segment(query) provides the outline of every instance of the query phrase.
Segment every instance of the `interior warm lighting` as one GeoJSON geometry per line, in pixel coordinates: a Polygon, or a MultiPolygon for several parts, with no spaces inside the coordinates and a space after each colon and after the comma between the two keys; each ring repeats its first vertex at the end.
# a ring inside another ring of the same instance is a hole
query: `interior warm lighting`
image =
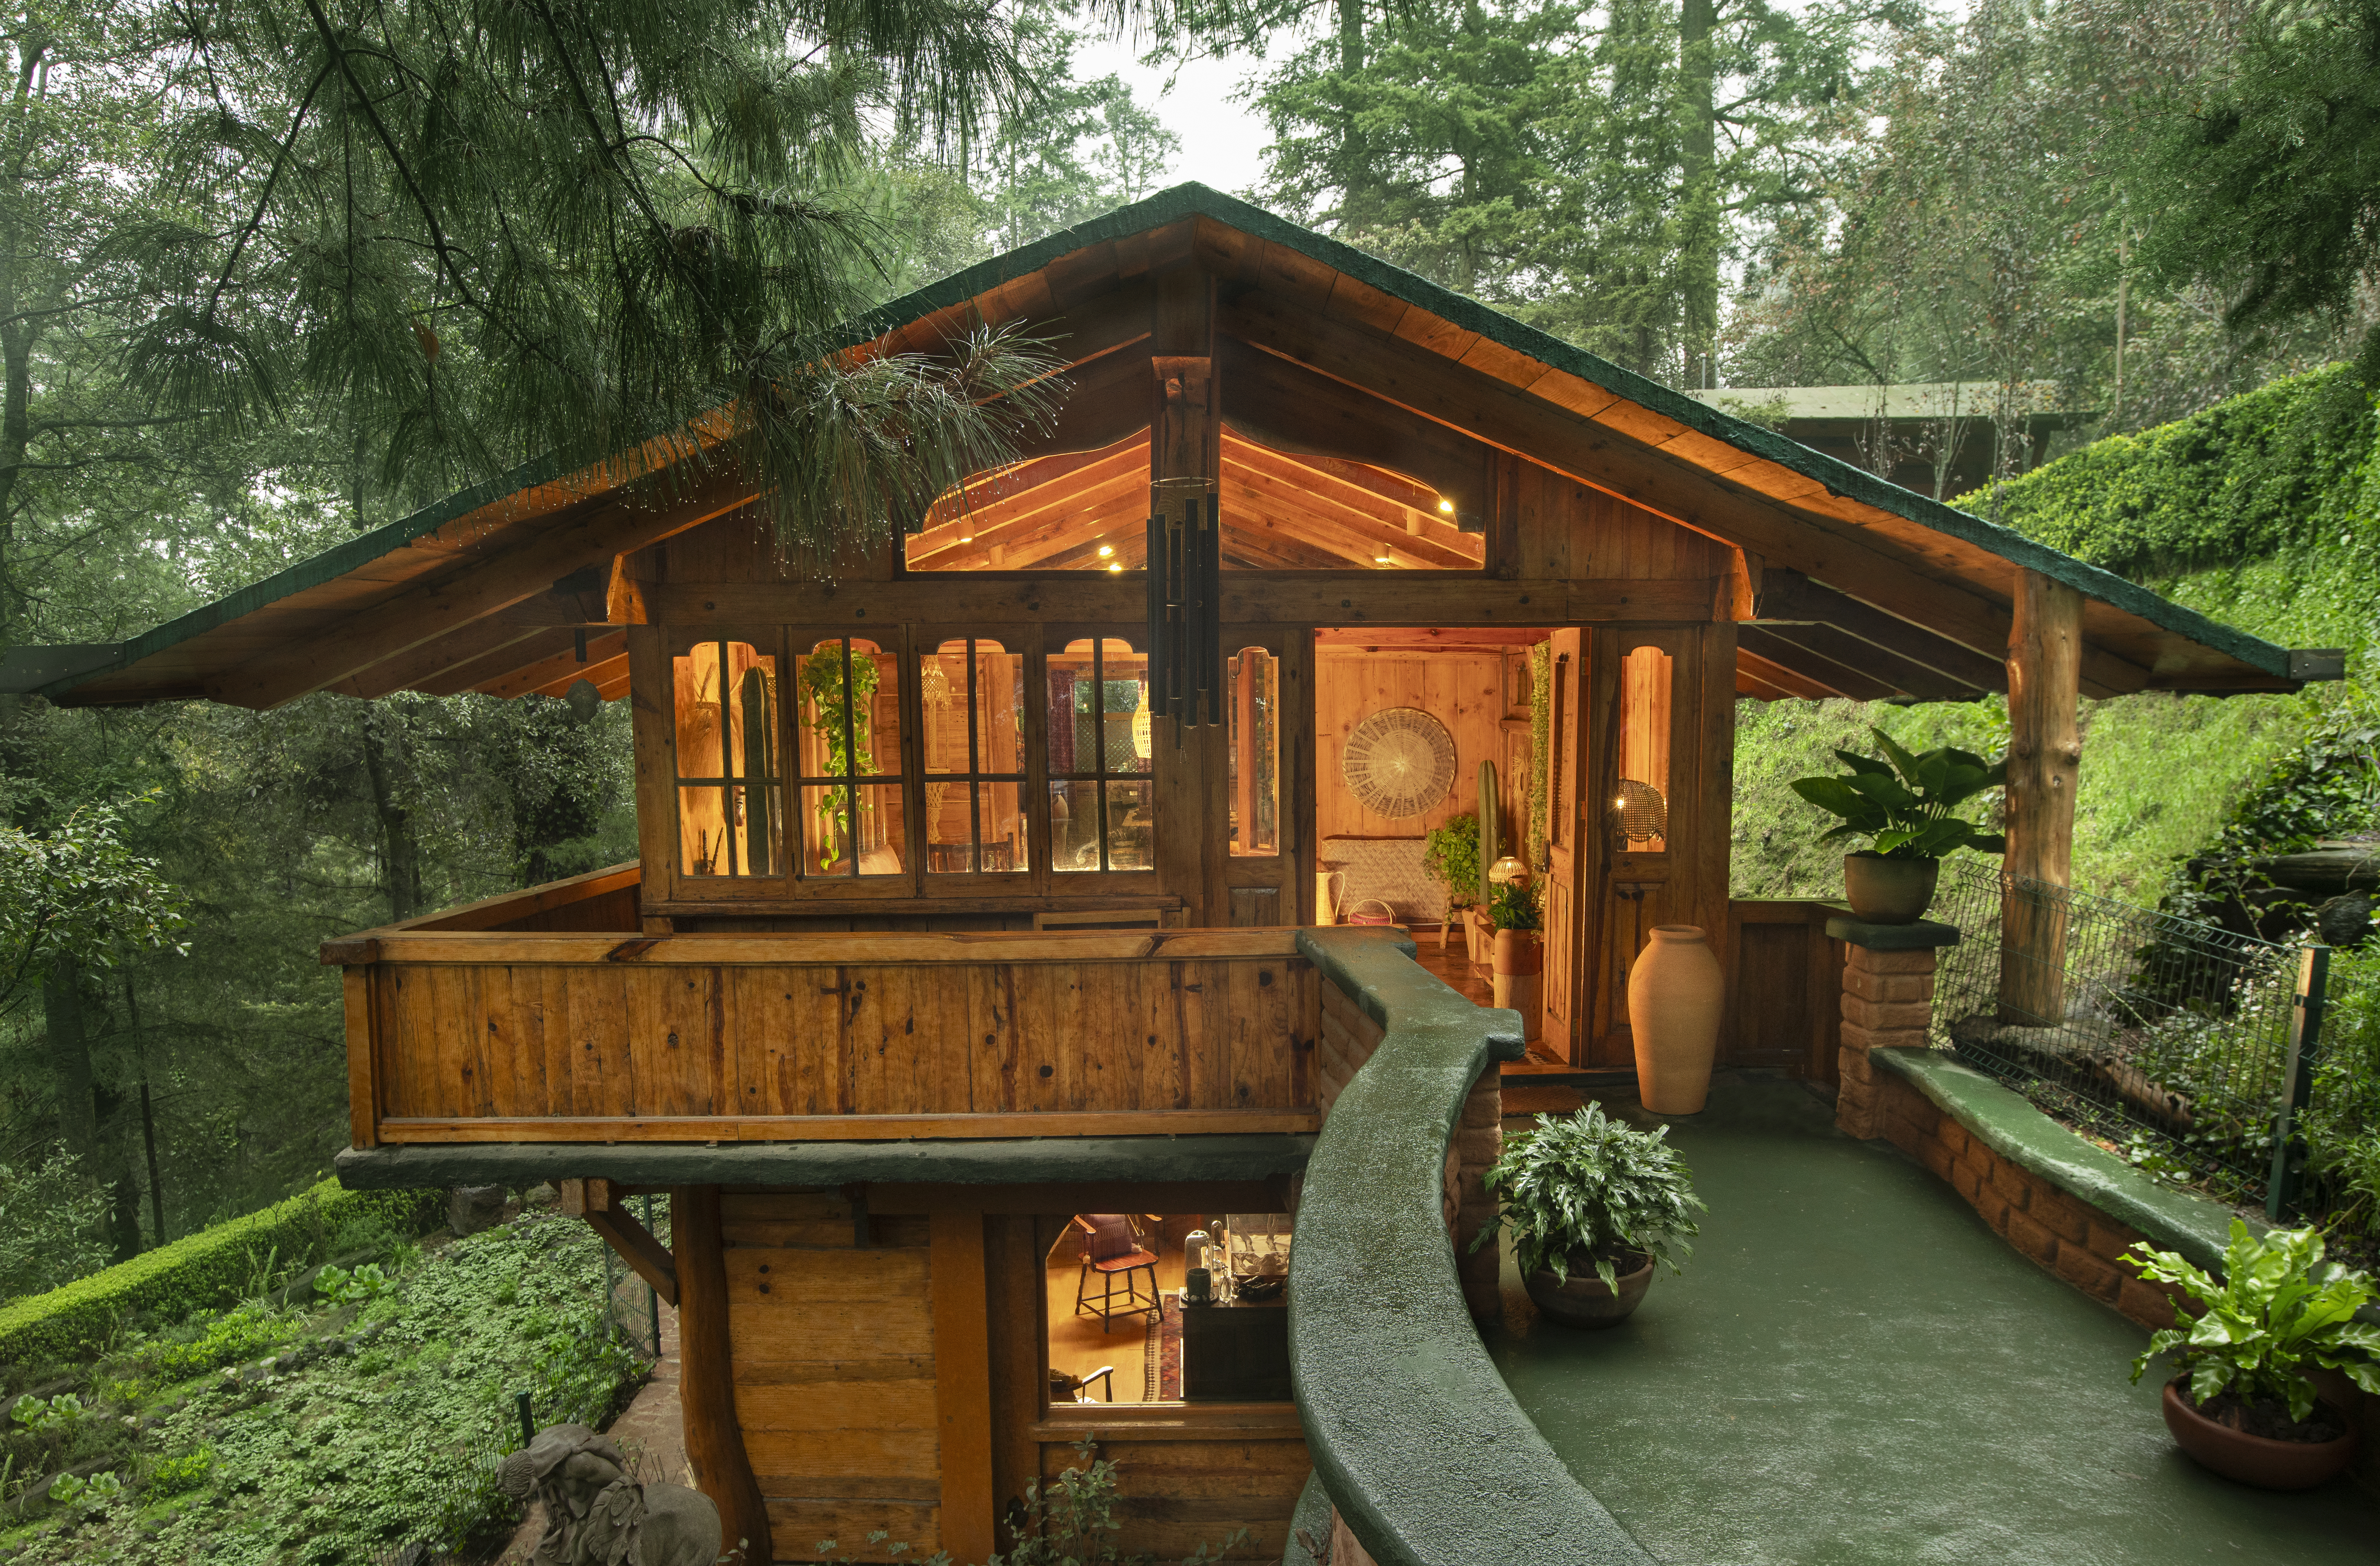
{"type": "Polygon", "coordinates": [[[1099,548],[1097,552],[1099,557],[1104,558],[1113,556],[1114,549],[1112,545],[1102,543],[1099,548]]]}
{"type": "Polygon", "coordinates": [[[1107,568],[1111,573],[1121,573],[1124,566],[1119,562],[1111,562],[1107,568]]]}
{"type": "Polygon", "coordinates": [[[1438,509],[1444,514],[1453,514],[1456,508],[1454,503],[1448,499],[1440,498],[1438,504],[1438,509]]]}
{"type": "Polygon", "coordinates": [[[1387,564],[1392,563],[1392,555],[1386,553],[1382,553],[1374,557],[1377,564],[1387,564]]]}
{"type": "Polygon", "coordinates": [[[961,543],[971,543],[975,540],[973,535],[963,535],[957,540],[961,543]]]}

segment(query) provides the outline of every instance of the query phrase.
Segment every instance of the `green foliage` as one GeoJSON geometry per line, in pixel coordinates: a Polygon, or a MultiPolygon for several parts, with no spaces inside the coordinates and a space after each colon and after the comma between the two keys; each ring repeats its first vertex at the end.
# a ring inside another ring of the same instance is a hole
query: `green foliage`
{"type": "Polygon", "coordinates": [[[2338,541],[2355,524],[2357,470],[2372,453],[2376,427],[2371,396],[2358,373],[2336,363],[2308,373],[2281,379],[2176,421],[2133,435],[2112,435],[1987,491],[1973,492],[1953,503],[2066,552],[2134,579],[2151,579],[2309,544],[2338,541]]]}
{"type": "Polygon", "coordinates": [[[0,1308],[0,1365],[21,1366],[85,1358],[104,1349],[141,1317],[173,1319],[238,1298],[276,1268],[297,1270],[322,1256],[343,1224],[367,1213],[415,1227],[427,1208],[421,1193],[349,1192],[328,1180],[302,1196],[192,1235],[44,1293],[0,1308]]]}
{"type": "Polygon", "coordinates": [[[0,1166],[0,1302],[42,1293],[97,1269],[106,1262],[110,1248],[99,1235],[108,1199],[105,1191],[92,1182],[61,1142],[37,1151],[36,1160],[18,1166],[0,1166]]]}
{"type": "Polygon", "coordinates": [[[2368,942],[2363,948],[2336,953],[2331,959],[2327,1009],[2308,1109],[2299,1123],[2309,1152],[2309,1170],[2317,1186],[2311,1210],[2327,1210],[2327,1223],[2334,1232],[2358,1232],[2380,1240],[2380,946],[2368,942]]]}
{"type": "Polygon", "coordinates": [[[2203,279],[2225,289],[2233,325],[2265,325],[2301,314],[2346,314],[2380,258],[2380,176],[2369,151],[2380,139],[2380,5],[2371,0],[2313,0],[2310,4],[2246,6],[2234,13],[2233,46],[2212,69],[2134,105],[2143,125],[2117,176],[2158,192],[2158,219],[2144,237],[2143,260],[2152,272],[2175,282],[2203,279]]]}
{"type": "MultiPolygon", "coordinates": [[[[1052,1479],[1029,1479],[1011,1550],[994,1555],[986,1566],[1153,1566],[1157,1557],[1147,1553],[1125,1557],[1116,1544],[1122,1525],[1115,1518],[1119,1487],[1117,1463],[1098,1456],[1094,1442],[1087,1437],[1075,1445],[1075,1463],[1052,1479]]],[[[1248,1530],[1240,1527],[1216,1547],[1203,1541],[1183,1565],[1221,1560],[1249,1539],[1248,1530]]]]}
{"type": "Polygon", "coordinates": [[[360,1305],[388,1292],[393,1285],[378,1264],[365,1264],[351,1271],[337,1266],[325,1264],[319,1271],[313,1284],[315,1292],[334,1305],[360,1305]]]}
{"type": "Polygon", "coordinates": [[[285,1336],[289,1327],[286,1317],[256,1301],[245,1301],[219,1314],[200,1313],[202,1323],[196,1337],[185,1341],[165,1338],[152,1341],[135,1353],[135,1360],[158,1381],[169,1384],[190,1376],[249,1358],[285,1336]]]}
{"type": "Polygon", "coordinates": [[[1821,841],[1867,838],[1873,852],[1886,858],[1911,859],[1937,858],[1962,848],[1986,853],[2005,852],[2005,837],[1982,832],[1954,811],[1966,801],[2005,783],[2006,761],[1987,762],[1972,752],[1946,747],[1913,755],[1878,727],[1871,732],[1889,759],[1878,759],[1842,748],[1834,754],[1849,770],[1849,776],[1815,776],[1795,780],[1790,786],[1806,801],[1842,819],[1821,841]]]}
{"type": "Polygon", "coordinates": [[[1500,930],[1536,930],[1541,927],[1539,890],[1532,883],[1506,883],[1495,887],[1489,904],[1489,917],[1495,929],[1500,930]]]}
{"type": "Polygon", "coordinates": [[[2380,1394],[2380,1328],[2355,1319],[2356,1312],[2375,1295],[2370,1277],[2325,1259],[2325,1244],[2318,1230],[2277,1231],[2260,1237],[2234,1218],[2218,1281],[2178,1256],[2137,1242],[2122,1258],[2144,1280],[2176,1285],[2205,1308],[2192,1324],[2157,1331],[2132,1366],[2132,1380],[2138,1382],[2152,1359],[2170,1353],[2194,1402],[2202,1404],[2228,1392],[2249,1403],[2268,1401],[2287,1403],[2291,1419],[2302,1422],[2313,1413],[2318,1391],[2304,1371],[2315,1366],[2343,1373],[2367,1392],[2380,1394]]]}
{"type": "Polygon", "coordinates": [[[214,1468],[212,1449],[202,1446],[180,1456],[162,1459],[151,1465],[146,1485],[147,1493],[155,1496],[170,1496],[187,1493],[200,1488],[206,1484],[214,1468]]]}
{"type": "Polygon", "coordinates": [[[125,841],[122,815],[114,806],[93,802],[75,810],[44,838],[0,822],[0,1006],[62,958],[88,966],[106,967],[135,951],[152,949],[188,950],[176,938],[185,922],[185,898],[163,880],[157,861],[137,852],[125,841]]]}
{"type": "Polygon", "coordinates": [[[1641,1133],[1606,1116],[1600,1105],[1591,1102],[1567,1119],[1540,1114],[1536,1127],[1511,1138],[1498,1161],[1484,1177],[1488,1190],[1502,1199],[1499,1214],[1472,1243],[1475,1252],[1509,1225],[1514,1235],[1516,1259],[1524,1273],[1547,1270],[1567,1282],[1572,1264],[1588,1260],[1607,1288],[1616,1283],[1616,1263],[1640,1253],[1679,1270],[1674,1255],[1691,1254],[1687,1240],[1699,1232],[1693,1214],[1707,1208],[1692,1192],[1691,1172],[1666,1141],[1667,1126],[1641,1133]]]}
{"type": "Polygon", "coordinates": [[[1531,675],[1530,719],[1531,749],[1528,785],[1528,818],[1525,841],[1527,863],[1535,868],[1548,865],[1552,747],[1554,743],[1550,721],[1552,685],[1554,671],[1550,643],[1540,642],[1529,649],[1531,675]]]}
{"type": "Polygon", "coordinates": [[[1464,813],[1429,830],[1426,835],[1423,865],[1424,870],[1448,889],[1450,906],[1466,906],[1476,901],[1476,892],[1480,880],[1480,824],[1476,813],[1464,813]]]}

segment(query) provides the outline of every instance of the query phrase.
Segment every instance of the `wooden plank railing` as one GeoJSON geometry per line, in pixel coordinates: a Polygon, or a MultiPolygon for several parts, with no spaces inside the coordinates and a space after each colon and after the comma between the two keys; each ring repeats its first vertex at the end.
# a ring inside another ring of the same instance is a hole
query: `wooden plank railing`
{"type": "Polygon", "coordinates": [[[421,1142],[745,1141],[1303,1132],[1315,1128],[1313,1050],[1319,1026],[1318,978],[1287,929],[1056,933],[692,934],[651,938],[613,933],[425,930],[388,929],[325,946],[325,959],[346,966],[353,1140],[358,1147],[421,1142]]]}

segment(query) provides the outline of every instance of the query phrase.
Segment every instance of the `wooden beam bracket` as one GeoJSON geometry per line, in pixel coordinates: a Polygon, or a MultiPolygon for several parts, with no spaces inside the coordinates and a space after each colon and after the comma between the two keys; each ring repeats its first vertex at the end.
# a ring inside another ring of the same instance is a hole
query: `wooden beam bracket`
{"type": "Polygon", "coordinates": [[[678,1303],[678,1286],[674,1260],[672,1255],[623,1203],[623,1191],[607,1179],[565,1179],[560,1183],[561,1210],[567,1215],[581,1217],[660,1297],[674,1308],[678,1303]]]}

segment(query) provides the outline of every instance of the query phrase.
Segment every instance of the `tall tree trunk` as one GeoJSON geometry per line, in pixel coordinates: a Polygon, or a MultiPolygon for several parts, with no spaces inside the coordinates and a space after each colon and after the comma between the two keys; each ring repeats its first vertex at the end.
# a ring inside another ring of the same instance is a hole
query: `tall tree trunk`
{"type": "Polygon", "coordinates": [[[1338,182],[1342,192],[1340,225],[1342,231],[1367,228],[1380,218],[1379,182],[1369,152],[1357,127],[1352,92],[1366,64],[1364,0],[1337,0],[1338,67],[1342,83],[1339,114],[1338,182]]]}
{"type": "Polygon", "coordinates": [[[140,1065],[139,1088],[143,1149],[147,1172],[152,1224],[152,1244],[161,1246],[168,1242],[165,1223],[145,1038],[139,1015],[135,986],[128,974],[125,989],[128,1017],[140,1065]]]}
{"type": "Polygon", "coordinates": [[[42,994],[48,1052],[55,1080],[59,1133],[69,1153],[79,1160],[87,1174],[95,1173],[94,1161],[97,1150],[97,1123],[91,1060],[84,1023],[78,961],[63,955],[53,962],[43,980],[42,994]]]}
{"type": "Polygon", "coordinates": [[[1715,67],[1717,0],[1682,0],[1680,11],[1681,38],[1679,102],[1682,176],[1678,258],[1682,315],[1682,375],[1686,385],[1698,388],[1716,383],[1714,367],[1723,225],[1716,152],[1715,67]]]}
{"type": "Polygon", "coordinates": [[[381,836],[382,882],[394,922],[411,917],[422,908],[423,902],[419,844],[409,809],[400,798],[395,771],[395,754],[383,733],[382,724],[399,722],[374,707],[366,710],[361,726],[363,755],[381,836]]]}

